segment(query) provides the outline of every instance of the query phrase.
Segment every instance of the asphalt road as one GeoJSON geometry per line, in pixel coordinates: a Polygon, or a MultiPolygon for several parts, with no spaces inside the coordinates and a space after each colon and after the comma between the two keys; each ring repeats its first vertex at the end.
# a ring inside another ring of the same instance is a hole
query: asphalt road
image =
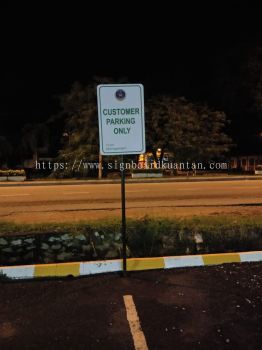
{"type": "MultiPolygon", "coordinates": [[[[145,215],[174,217],[173,216],[232,214],[247,215],[262,215],[262,180],[253,181],[242,180],[240,181],[215,181],[179,183],[134,183],[126,185],[126,204],[128,217],[141,217],[145,215]]],[[[23,222],[44,222],[90,220],[100,219],[106,217],[121,216],[121,199],[120,184],[82,184],[76,185],[0,187],[0,220],[23,222]]]]}

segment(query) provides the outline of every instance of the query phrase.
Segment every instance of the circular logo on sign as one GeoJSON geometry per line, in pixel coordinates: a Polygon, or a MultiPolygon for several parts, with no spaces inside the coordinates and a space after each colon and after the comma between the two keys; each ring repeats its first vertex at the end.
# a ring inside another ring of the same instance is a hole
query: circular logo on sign
{"type": "Polygon", "coordinates": [[[118,89],[115,93],[115,97],[119,100],[124,100],[126,96],[126,94],[124,90],[120,89],[118,89]]]}

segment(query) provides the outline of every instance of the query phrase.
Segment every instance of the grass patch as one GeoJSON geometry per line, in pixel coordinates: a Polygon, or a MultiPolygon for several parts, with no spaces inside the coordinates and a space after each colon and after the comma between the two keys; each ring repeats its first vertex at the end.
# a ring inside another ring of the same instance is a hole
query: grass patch
{"type": "Polygon", "coordinates": [[[80,221],[76,223],[48,223],[26,224],[19,224],[2,221],[0,221],[0,237],[7,236],[21,235],[26,234],[31,235],[31,234],[62,233],[70,233],[74,234],[81,233],[85,233],[88,228],[92,229],[113,230],[120,227],[121,223],[117,218],[116,220],[112,220],[96,221],[80,221]]]}
{"type": "MultiPolygon", "coordinates": [[[[143,219],[127,221],[128,257],[145,257],[192,254],[233,252],[243,251],[262,250],[262,217],[245,218],[233,217],[199,217],[178,219],[154,218],[144,217],[143,219]]],[[[82,260],[95,260],[113,258],[118,258],[122,257],[121,232],[121,223],[119,219],[102,221],[55,224],[16,224],[4,222],[0,222],[0,260],[5,264],[8,258],[16,262],[16,251],[21,259],[28,254],[30,248],[20,247],[19,244],[28,237],[33,237],[34,242],[30,243],[32,248],[32,255],[37,262],[44,262],[57,261],[63,252],[65,259],[82,260]],[[67,234],[71,237],[68,243],[59,241],[61,236],[67,234]],[[51,242],[56,241],[56,243],[50,243],[50,237],[54,237],[51,242]],[[45,247],[47,242],[49,248],[45,247]]]]}
{"type": "MultiPolygon", "coordinates": [[[[210,233],[220,231],[241,227],[244,229],[248,227],[255,227],[260,226],[262,229],[262,216],[247,217],[221,216],[216,217],[208,216],[199,216],[188,218],[177,218],[173,219],[163,218],[150,218],[146,216],[142,219],[137,220],[133,219],[127,219],[127,231],[132,233],[135,229],[138,233],[142,231],[147,235],[151,235],[150,230],[154,236],[156,231],[167,232],[177,229],[187,228],[193,231],[204,230],[210,230],[210,233]]],[[[28,233],[29,234],[62,233],[84,233],[88,227],[89,228],[106,231],[117,230],[121,229],[121,220],[117,218],[118,219],[109,219],[97,221],[81,221],[69,223],[48,223],[26,224],[20,224],[4,221],[0,221],[0,236],[4,236],[24,234],[28,233]]]]}

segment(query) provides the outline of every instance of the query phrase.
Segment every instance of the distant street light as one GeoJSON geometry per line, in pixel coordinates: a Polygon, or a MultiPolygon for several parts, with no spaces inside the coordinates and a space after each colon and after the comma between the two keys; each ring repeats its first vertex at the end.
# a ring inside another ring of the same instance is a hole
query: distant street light
{"type": "Polygon", "coordinates": [[[162,149],[160,148],[158,148],[156,152],[157,159],[158,158],[162,157],[161,156],[162,149]]]}

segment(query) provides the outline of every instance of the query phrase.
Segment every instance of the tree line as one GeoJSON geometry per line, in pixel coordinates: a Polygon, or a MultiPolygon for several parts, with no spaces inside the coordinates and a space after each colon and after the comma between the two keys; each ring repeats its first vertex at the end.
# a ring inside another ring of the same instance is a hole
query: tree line
{"type": "MultiPolygon", "coordinates": [[[[208,161],[212,159],[219,159],[226,155],[232,145],[232,141],[225,131],[229,121],[224,112],[215,110],[206,105],[198,104],[189,101],[184,97],[178,97],[162,94],[145,99],[146,141],[147,150],[155,154],[157,149],[174,153],[176,161],[208,161]]],[[[99,150],[99,143],[96,86],[100,83],[113,83],[112,78],[95,78],[86,85],[76,82],[71,87],[70,91],[60,96],[60,110],[56,115],[49,117],[47,121],[43,123],[25,125],[22,131],[19,158],[21,165],[25,159],[37,158],[43,154],[51,156],[63,162],[70,162],[76,159],[98,160],[99,150]]],[[[0,136],[0,166],[10,166],[14,151],[6,138],[0,136]]],[[[124,83],[128,81],[124,78],[116,82],[124,83]]]]}

